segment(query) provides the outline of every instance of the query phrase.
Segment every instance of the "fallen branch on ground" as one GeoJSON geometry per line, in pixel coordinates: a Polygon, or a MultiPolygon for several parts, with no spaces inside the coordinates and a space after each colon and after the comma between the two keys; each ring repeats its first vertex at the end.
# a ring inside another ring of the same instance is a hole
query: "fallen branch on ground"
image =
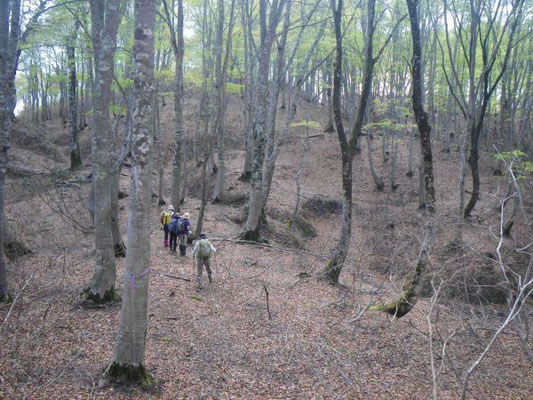
{"type": "Polygon", "coordinates": [[[2,324],[2,326],[0,326],[0,332],[2,331],[8,320],[15,305],[22,294],[32,279],[35,273],[35,271],[33,271],[29,278],[26,281],[24,285],[19,292],[13,301],[9,310],[2,324]]]}
{"type": "Polygon", "coordinates": [[[152,268],[151,269],[152,271],[161,275],[167,277],[178,280],[181,280],[189,282],[191,281],[191,279],[178,276],[167,274],[160,272],[152,268]]]}
{"type": "Polygon", "coordinates": [[[272,318],[269,305],[269,293],[265,284],[262,285],[266,296],[266,304],[268,315],[270,322],[272,319],[272,318]]]}
{"type": "Polygon", "coordinates": [[[20,164],[16,164],[12,162],[8,162],[7,168],[8,172],[15,173],[15,174],[34,175],[47,175],[51,173],[49,171],[41,170],[37,170],[20,164]]]}

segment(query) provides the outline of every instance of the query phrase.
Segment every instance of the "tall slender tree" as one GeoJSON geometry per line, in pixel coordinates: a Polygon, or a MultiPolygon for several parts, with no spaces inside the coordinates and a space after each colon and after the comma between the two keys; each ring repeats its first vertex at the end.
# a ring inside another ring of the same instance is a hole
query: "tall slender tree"
{"type": "Polygon", "coordinates": [[[66,48],[69,79],[69,92],[68,96],[69,100],[69,122],[70,144],[70,169],[74,171],[82,167],[82,163],[78,135],[78,106],[77,89],[78,85],[77,78],[76,60],[75,53],[76,43],[79,26],[79,21],[76,19],[71,33],[68,38],[68,43],[66,48]]]}
{"type": "Polygon", "coordinates": [[[105,302],[116,298],[115,284],[116,278],[116,272],[111,225],[112,207],[112,185],[116,184],[112,171],[116,170],[114,161],[116,157],[112,140],[114,140],[109,114],[109,105],[111,101],[111,87],[114,71],[114,57],[116,46],[116,39],[121,13],[120,6],[122,0],[109,0],[105,2],[98,0],[90,0],[90,5],[92,25],[92,36],[95,72],[95,80],[93,109],[92,154],[93,166],[92,183],[94,191],[94,223],[96,256],[94,273],[85,294],[88,299],[95,302],[105,302]]]}
{"type": "Polygon", "coordinates": [[[429,258],[429,252],[435,236],[435,227],[436,223],[435,216],[436,209],[432,155],[430,134],[431,130],[428,116],[423,107],[424,102],[423,98],[422,83],[423,79],[422,70],[422,48],[420,30],[420,5],[419,0],[406,0],[409,13],[413,49],[412,64],[412,100],[413,110],[419,133],[422,162],[421,166],[424,171],[424,188],[426,196],[425,208],[426,216],[426,223],[421,248],[413,276],[403,287],[403,292],[398,300],[383,306],[373,306],[374,310],[382,310],[398,318],[403,317],[413,309],[419,297],[422,278],[425,272],[429,258]]]}
{"type": "Polygon", "coordinates": [[[341,230],[339,238],[327,266],[323,272],[324,276],[332,283],[337,284],[349,249],[351,238],[352,212],[353,160],[356,152],[358,139],[361,134],[365,115],[372,88],[373,70],[375,65],[383,53],[397,27],[405,17],[401,17],[386,39],[376,55],[374,55],[374,34],[376,29],[375,16],[375,0],[367,0],[366,21],[367,21],[364,54],[364,65],[362,87],[354,125],[350,136],[348,137],[345,132],[341,114],[340,95],[342,88],[341,80],[343,55],[342,42],[343,33],[341,32],[343,0],[338,0],[337,5],[335,0],[330,0],[334,18],[334,26],[336,41],[336,55],[334,65],[333,100],[333,106],[336,128],[341,150],[342,166],[343,208],[341,230]]]}
{"type": "MultiPolygon", "coordinates": [[[[224,128],[226,109],[226,96],[227,74],[228,64],[232,54],[235,0],[232,0],[231,5],[227,33],[225,54],[222,62],[222,55],[220,50],[220,60],[218,59],[219,55],[217,51],[216,68],[216,95],[217,101],[215,127],[217,142],[217,148],[218,170],[214,192],[211,201],[216,202],[221,200],[224,194],[225,188],[225,177],[226,173],[225,162],[225,132],[224,128]]],[[[219,1],[219,24],[223,25],[224,17],[224,9],[223,0],[219,1]]],[[[217,44],[219,40],[218,35],[218,30],[220,30],[221,41],[220,47],[222,48],[223,40],[222,36],[224,28],[217,27],[217,44]]]]}
{"type": "Polygon", "coordinates": [[[271,48],[276,36],[276,30],[285,5],[285,0],[275,0],[271,3],[269,19],[267,25],[267,2],[264,0],[260,0],[259,5],[260,37],[261,40],[258,52],[258,64],[255,117],[253,135],[253,153],[251,178],[250,199],[248,203],[248,214],[244,229],[240,237],[244,239],[257,241],[260,236],[260,222],[263,205],[263,164],[265,156],[265,139],[267,119],[266,113],[268,101],[268,92],[270,57],[271,48]]]}
{"type": "Polygon", "coordinates": [[[153,382],[145,369],[145,354],[147,323],[148,289],[150,266],[150,224],[151,214],[150,210],[152,187],[152,152],[154,140],[154,100],[154,39],[155,3],[151,0],[135,0],[134,51],[136,70],[134,76],[135,104],[133,127],[132,167],[128,217],[128,250],[126,260],[125,284],[117,338],[112,363],[106,372],[115,379],[134,379],[145,385],[153,382]]]}
{"type": "Polygon", "coordinates": [[[170,31],[172,49],[175,59],[175,72],[174,107],[175,121],[174,152],[171,191],[171,203],[179,212],[182,198],[184,175],[185,153],[185,133],[183,111],[183,62],[185,49],[184,44],[184,36],[183,31],[184,27],[183,10],[183,0],[178,0],[177,7],[177,25],[175,28],[172,16],[175,11],[172,7],[173,1],[169,7],[168,0],[163,0],[163,4],[165,16],[165,21],[170,31]]]}
{"type": "Polygon", "coordinates": [[[243,67],[244,67],[242,79],[243,89],[243,124],[244,128],[243,130],[245,146],[245,151],[243,171],[239,179],[244,182],[249,182],[251,175],[253,148],[252,141],[253,123],[252,125],[254,104],[254,98],[252,90],[252,86],[254,71],[254,67],[255,63],[252,62],[252,51],[254,40],[248,24],[250,12],[249,11],[249,0],[241,0],[241,21],[243,33],[243,67]]]}
{"type": "MultiPolygon", "coordinates": [[[[515,34],[523,16],[524,0],[506,2],[500,1],[495,4],[484,0],[469,0],[466,11],[447,1],[444,2],[444,24],[446,40],[446,51],[440,40],[439,43],[443,57],[443,71],[450,90],[459,107],[467,123],[469,150],[468,162],[472,176],[472,193],[465,207],[462,201],[464,194],[460,193],[460,226],[462,219],[470,216],[479,198],[480,190],[479,165],[479,144],[486,113],[492,96],[505,73],[512,49],[516,41],[515,34]],[[468,69],[467,79],[468,87],[465,91],[458,56],[452,51],[451,44],[453,40],[459,42],[463,51],[462,55],[468,69]],[[449,67],[444,66],[445,52],[447,53],[449,67]],[[453,37],[450,31],[449,24],[453,30],[453,37]]],[[[460,186],[464,186],[464,172],[461,171],[460,186]]],[[[463,152],[467,152],[467,146],[463,146],[463,152]]]]}
{"type": "Polygon", "coordinates": [[[6,223],[4,203],[4,187],[8,164],[8,156],[10,145],[10,135],[14,106],[16,102],[15,97],[14,85],[16,70],[16,56],[19,38],[20,8],[20,0],[14,1],[4,1],[0,2],[0,133],[1,137],[0,162],[0,302],[9,300],[7,272],[7,267],[4,254],[4,244],[6,229],[6,223]]]}
{"type": "Polygon", "coordinates": [[[330,0],[331,8],[333,15],[333,19],[336,44],[336,53],[334,61],[333,82],[333,109],[336,129],[341,148],[342,162],[343,209],[342,214],[342,221],[340,237],[336,245],[331,258],[324,272],[326,277],[333,283],[337,283],[350,244],[351,234],[352,208],[352,173],[354,150],[357,139],[352,137],[348,140],[344,127],[341,109],[341,98],[342,84],[341,80],[343,60],[342,29],[343,0],[330,0]]]}

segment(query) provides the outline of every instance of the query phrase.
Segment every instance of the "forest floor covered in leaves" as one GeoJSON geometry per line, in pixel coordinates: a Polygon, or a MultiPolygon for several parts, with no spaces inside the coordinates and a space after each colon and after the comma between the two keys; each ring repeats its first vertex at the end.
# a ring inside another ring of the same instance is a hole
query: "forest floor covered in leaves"
{"type": "MultiPolygon", "coordinates": [[[[497,247],[498,205],[508,189],[504,178],[492,176],[490,155],[484,153],[481,174],[482,197],[471,222],[465,227],[463,248],[450,248],[456,221],[458,158],[454,143],[451,153],[443,152],[439,142],[434,146],[438,221],[438,235],[431,254],[432,273],[452,271],[465,285],[449,284],[437,300],[430,289],[410,314],[396,321],[367,307],[397,299],[415,264],[418,254],[423,215],[418,211],[418,177],[406,177],[408,137],[400,138],[396,180],[399,185],[395,192],[377,192],[370,176],[366,149],[355,159],[353,238],[340,286],[333,287],[315,277],[325,265],[340,230],[340,152],[336,134],[310,130],[309,148],[301,179],[301,210],[295,223],[289,224],[296,201],[296,176],[305,145],[305,128],[294,128],[279,158],[267,210],[266,246],[234,242],[240,231],[247,185],[238,181],[243,163],[239,99],[227,117],[228,148],[227,161],[228,202],[208,206],[203,228],[218,249],[214,264],[214,283],[201,292],[195,291],[194,268],[190,247],[186,257],[176,256],[164,248],[156,198],[153,209],[146,366],[158,385],[148,394],[140,388],[111,384],[100,377],[111,358],[121,305],[88,308],[79,296],[92,274],[94,253],[88,213],[84,206],[88,193],[90,167],[75,175],[67,174],[68,134],[55,120],[36,130],[19,126],[17,134],[29,140],[14,139],[13,159],[37,169],[48,168],[49,174],[37,177],[10,176],[7,185],[6,213],[17,237],[33,252],[8,263],[11,292],[16,296],[14,304],[0,306],[0,398],[13,399],[127,399],[164,398],[307,399],[311,398],[412,399],[430,398],[435,389],[440,398],[460,398],[463,374],[480,355],[504,317],[505,305],[470,305],[457,292],[474,289],[466,283],[473,270],[497,268],[488,255],[497,247]],[[388,217],[384,209],[388,197],[388,217]]],[[[533,369],[512,330],[505,330],[473,376],[467,397],[474,399],[529,399],[533,394],[533,369]]],[[[191,164],[189,182],[191,186],[182,210],[190,212],[193,225],[199,212],[199,169],[191,164]]],[[[319,118],[323,126],[328,112],[324,106],[301,104],[295,121],[319,118]]],[[[390,172],[390,161],[383,162],[380,145],[382,137],[374,134],[374,160],[381,176],[390,172]]],[[[165,143],[172,145],[171,103],[163,108],[162,132],[165,143]]],[[[197,99],[189,93],[185,106],[188,132],[193,131],[197,99]]],[[[517,222],[510,242],[526,244],[525,229],[517,222]]],[[[117,259],[117,286],[120,293],[124,288],[124,259],[117,259]]],[[[125,239],[128,198],[121,199],[121,229],[125,239]]],[[[90,156],[88,130],[81,134],[85,160],[90,156]]],[[[121,179],[121,191],[128,192],[129,172],[126,168],[121,179]]],[[[169,183],[171,164],[169,156],[164,180],[169,183]]]]}

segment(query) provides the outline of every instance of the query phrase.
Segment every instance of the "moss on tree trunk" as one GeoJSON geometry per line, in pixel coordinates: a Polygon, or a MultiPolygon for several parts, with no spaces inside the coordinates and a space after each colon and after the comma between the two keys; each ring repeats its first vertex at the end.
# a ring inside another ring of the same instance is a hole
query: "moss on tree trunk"
{"type": "Polygon", "coordinates": [[[4,241],[4,252],[7,258],[12,261],[19,257],[32,253],[32,251],[26,247],[23,243],[15,240],[9,240],[7,237],[4,241]]]}
{"type": "Polygon", "coordinates": [[[336,259],[334,259],[329,261],[326,267],[322,273],[321,275],[320,273],[319,279],[322,279],[332,285],[338,285],[339,283],[338,279],[340,275],[342,267],[339,267],[338,262],[337,264],[336,259]]]}
{"type": "Polygon", "coordinates": [[[120,296],[113,286],[113,287],[105,292],[103,296],[99,294],[91,292],[90,288],[86,288],[82,293],[82,297],[86,300],[90,301],[96,304],[101,304],[111,302],[120,302],[121,298],[120,296]]]}
{"type": "Polygon", "coordinates": [[[383,311],[397,318],[401,318],[411,311],[418,299],[418,293],[417,289],[419,286],[420,278],[424,269],[424,261],[418,261],[414,277],[403,287],[403,292],[399,299],[386,305],[380,305],[372,306],[368,309],[378,311],[383,311]]]}
{"type": "Polygon", "coordinates": [[[240,236],[240,239],[250,241],[259,242],[260,240],[260,230],[259,225],[253,230],[247,230],[242,232],[240,236]]]}
{"type": "Polygon", "coordinates": [[[115,243],[114,248],[114,253],[115,257],[126,257],[126,247],[123,241],[119,242],[121,243],[115,243]]]}
{"type": "Polygon", "coordinates": [[[119,383],[133,382],[138,384],[145,389],[153,387],[155,385],[155,381],[151,375],[146,371],[145,367],[141,364],[137,366],[129,365],[124,365],[114,362],[106,369],[104,375],[109,378],[113,381],[119,383]]]}
{"type": "Polygon", "coordinates": [[[11,304],[13,301],[13,299],[9,293],[5,295],[0,295],[0,304],[11,304]]]}

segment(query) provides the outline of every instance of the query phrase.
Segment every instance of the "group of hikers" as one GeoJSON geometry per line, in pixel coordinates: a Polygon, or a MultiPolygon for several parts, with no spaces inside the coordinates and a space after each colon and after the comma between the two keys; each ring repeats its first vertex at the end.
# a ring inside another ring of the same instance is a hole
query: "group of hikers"
{"type": "MultiPolygon", "coordinates": [[[[186,257],[187,241],[192,229],[190,221],[190,214],[186,212],[181,215],[174,211],[173,205],[170,205],[163,213],[160,220],[164,234],[164,248],[170,247],[170,251],[175,253],[179,244],[180,255],[186,257]]],[[[193,260],[197,259],[197,289],[203,289],[202,274],[203,276],[203,266],[205,266],[208,276],[209,284],[213,281],[211,266],[211,257],[215,254],[216,250],[208,239],[206,234],[201,233],[194,242],[193,247],[193,260]]]]}

